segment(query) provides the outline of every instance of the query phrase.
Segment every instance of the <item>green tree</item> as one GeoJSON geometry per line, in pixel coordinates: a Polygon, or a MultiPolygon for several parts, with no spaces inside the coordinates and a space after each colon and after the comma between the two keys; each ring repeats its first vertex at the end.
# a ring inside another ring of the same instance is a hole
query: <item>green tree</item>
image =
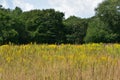
{"type": "Polygon", "coordinates": [[[87,26],[87,19],[83,19],[73,16],[70,17],[64,21],[64,23],[66,30],[66,42],[69,43],[75,44],[79,44],[85,42],[83,40],[86,34],[87,26]]]}
{"type": "Polygon", "coordinates": [[[0,8],[0,44],[4,44],[10,42],[14,42],[15,40],[14,41],[15,37],[19,34],[13,29],[12,28],[12,23],[13,23],[12,19],[9,14],[10,14],[10,10],[8,9],[0,8]]]}
{"type": "Polygon", "coordinates": [[[120,28],[120,1],[118,0],[105,0],[100,4],[99,5],[97,9],[96,7],[96,17],[97,15],[100,19],[102,21],[107,24],[108,24],[107,27],[108,28],[111,30],[112,30],[113,33],[116,34],[117,40],[116,38],[116,42],[120,42],[120,30],[119,32],[120,28]]]}
{"type": "Polygon", "coordinates": [[[11,13],[12,17],[16,18],[20,18],[20,16],[22,13],[22,12],[21,8],[17,7],[13,10],[12,11],[11,13]]]}
{"type": "Polygon", "coordinates": [[[62,22],[64,14],[60,12],[56,11],[53,9],[48,9],[46,10],[34,10],[26,12],[25,11],[22,15],[22,17],[25,23],[25,25],[31,37],[31,41],[33,41],[39,43],[59,43],[63,42],[64,34],[64,27],[62,22]]]}
{"type": "Polygon", "coordinates": [[[25,22],[24,18],[21,17],[23,13],[23,11],[18,7],[17,7],[13,10],[12,10],[10,15],[12,18],[12,29],[15,29],[18,33],[17,40],[15,40],[19,43],[17,44],[25,44],[30,42],[30,38],[28,30],[27,32],[27,27],[25,26],[25,22]]]}
{"type": "Polygon", "coordinates": [[[98,43],[102,42],[107,43],[115,42],[116,38],[117,38],[117,34],[116,33],[112,33],[114,32],[108,28],[108,24],[106,23],[105,23],[98,18],[94,17],[96,18],[91,19],[91,20],[88,25],[87,34],[84,40],[85,40],[86,43],[93,42],[98,43]]]}

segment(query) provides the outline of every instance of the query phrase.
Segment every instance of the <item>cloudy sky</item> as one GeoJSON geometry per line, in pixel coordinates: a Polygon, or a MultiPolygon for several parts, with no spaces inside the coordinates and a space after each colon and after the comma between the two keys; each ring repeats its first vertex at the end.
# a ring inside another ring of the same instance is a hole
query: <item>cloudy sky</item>
{"type": "Polygon", "coordinates": [[[0,0],[0,4],[2,4],[5,8],[9,8],[13,9],[17,6],[21,8],[22,10],[27,11],[33,9],[46,9],[53,8],[58,11],[61,11],[65,13],[65,17],[68,17],[73,15],[84,18],[90,17],[94,15],[95,14],[94,10],[97,6],[97,5],[103,1],[104,0],[0,0]]]}

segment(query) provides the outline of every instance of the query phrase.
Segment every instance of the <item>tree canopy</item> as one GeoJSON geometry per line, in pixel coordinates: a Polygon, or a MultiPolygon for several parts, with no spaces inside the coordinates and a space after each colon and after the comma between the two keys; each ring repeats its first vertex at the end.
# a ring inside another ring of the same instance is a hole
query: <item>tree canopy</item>
{"type": "Polygon", "coordinates": [[[34,43],[35,42],[41,44],[45,43],[52,44],[58,44],[62,43],[73,44],[78,44],[94,42],[99,43],[99,42],[110,43],[120,42],[120,1],[118,0],[104,0],[103,2],[99,4],[97,8],[95,9],[96,15],[90,18],[82,18],[74,16],[70,16],[69,18],[65,19],[64,17],[64,13],[59,11],[55,11],[54,9],[44,9],[42,10],[36,9],[29,11],[24,12],[21,8],[17,7],[14,9],[7,9],[2,7],[2,5],[0,5],[0,44],[7,44],[10,42],[17,44],[25,44],[33,42],[34,43]]]}

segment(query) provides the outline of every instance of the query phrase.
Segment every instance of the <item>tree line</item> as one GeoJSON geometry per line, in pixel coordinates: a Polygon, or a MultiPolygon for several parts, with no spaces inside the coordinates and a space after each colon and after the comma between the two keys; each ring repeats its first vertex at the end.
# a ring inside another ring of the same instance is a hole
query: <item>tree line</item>
{"type": "Polygon", "coordinates": [[[118,0],[104,0],[101,4],[100,3],[96,9],[95,8],[96,15],[90,18],[82,18],[74,16],[70,16],[69,18],[65,19],[64,17],[64,13],[62,12],[56,11],[53,9],[46,9],[41,10],[37,9],[29,11],[24,12],[18,7],[12,10],[13,9],[6,9],[1,6],[3,5],[0,5],[0,44],[7,44],[10,42],[16,44],[25,44],[33,42],[40,44],[46,43],[51,44],[59,44],[63,43],[72,44],[78,44],[89,43],[93,42],[98,43],[102,42],[105,43],[113,43],[120,42],[120,1],[118,0]]]}

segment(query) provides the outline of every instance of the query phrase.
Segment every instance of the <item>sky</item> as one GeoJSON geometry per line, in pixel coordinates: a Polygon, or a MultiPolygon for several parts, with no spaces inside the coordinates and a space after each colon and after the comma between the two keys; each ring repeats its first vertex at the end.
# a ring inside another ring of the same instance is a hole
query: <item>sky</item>
{"type": "Polygon", "coordinates": [[[35,9],[49,9],[51,8],[57,10],[55,11],[60,11],[66,14],[65,15],[66,18],[70,16],[74,16],[73,15],[78,17],[85,18],[91,17],[95,15],[95,11],[94,10],[98,5],[98,4],[102,2],[104,0],[0,0],[0,4],[4,6],[3,7],[7,8],[14,9],[16,6],[21,8],[23,11],[27,11],[35,9]]]}

